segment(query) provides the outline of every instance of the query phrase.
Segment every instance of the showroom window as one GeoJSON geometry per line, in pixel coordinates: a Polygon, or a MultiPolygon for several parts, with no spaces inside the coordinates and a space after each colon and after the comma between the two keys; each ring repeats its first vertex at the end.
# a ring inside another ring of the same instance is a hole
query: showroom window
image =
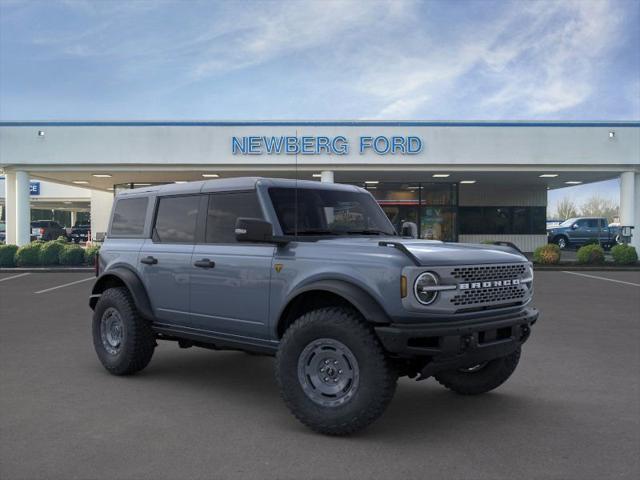
{"type": "Polygon", "coordinates": [[[460,234],[546,234],[546,207],[459,207],[458,212],[460,220],[460,234]]]}
{"type": "Polygon", "coordinates": [[[413,234],[422,239],[430,239],[448,241],[457,241],[457,235],[457,185],[450,183],[385,183],[374,185],[363,185],[376,199],[399,234],[413,234]]]}
{"type": "Polygon", "coordinates": [[[110,234],[112,236],[128,237],[129,236],[139,236],[143,234],[148,201],[148,197],[140,197],[138,198],[127,198],[118,200],[115,206],[114,211],[110,234]]]}
{"type": "Polygon", "coordinates": [[[195,243],[198,209],[201,196],[197,195],[191,195],[187,196],[165,197],[160,198],[157,211],[155,224],[153,232],[153,241],[161,243],[195,243]]]}
{"type": "Polygon", "coordinates": [[[255,191],[249,192],[236,192],[211,194],[209,197],[206,228],[206,243],[236,243],[235,228],[237,218],[241,217],[250,218],[263,218],[263,214],[255,191]]]}

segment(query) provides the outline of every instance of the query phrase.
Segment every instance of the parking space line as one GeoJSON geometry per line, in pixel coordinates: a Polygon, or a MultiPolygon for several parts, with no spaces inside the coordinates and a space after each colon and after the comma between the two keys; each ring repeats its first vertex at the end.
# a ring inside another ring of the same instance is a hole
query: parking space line
{"type": "Polygon", "coordinates": [[[9,280],[18,278],[30,275],[30,273],[24,273],[4,278],[0,278],[0,282],[8,281],[9,280]]]}
{"type": "Polygon", "coordinates": [[[95,276],[91,277],[72,282],[61,285],[56,286],[38,291],[34,292],[35,294],[39,294],[48,292],[54,290],[77,284],[91,280],[95,280],[95,276]]]}
{"type": "Polygon", "coordinates": [[[563,271],[563,273],[571,274],[589,278],[597,279],[606,281],[618,283],[634,286],[640,287],[640,284],[631,282],[628,282],[620,280],[603,277],[592,275],[580,273],[568,271],[563,271]]]}

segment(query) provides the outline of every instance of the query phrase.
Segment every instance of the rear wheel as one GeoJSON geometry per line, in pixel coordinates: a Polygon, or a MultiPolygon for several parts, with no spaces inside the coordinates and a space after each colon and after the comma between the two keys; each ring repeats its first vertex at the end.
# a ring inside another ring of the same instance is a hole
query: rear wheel
{"type": "Polygon", "coordinates": [[[332,435],[344,435],[353,433],[366,427],[383,413],[393,396],[397,381],[397,373],[390,364],[372,331],[362,321],[357,313],[349,309],[336,307],[316,310],[303,315],[287,330],[282,340],[276,359],[276,374],[282,397],[294,416],[304,424],[320,433],[332,435]]]}
{"type": "Polygon", "coordinates": [[[567,248],[569,244],[568,239],[564,236],[560,236],[556,238],[555,242],[558,246],[561,249],[565,249],[567,248]]]}
{"type": "Polygon", "coordinates": [[[117,375],[127,375],[135,373],[145,368],[151,359],[156,344],[154,335],[147,321],[140,316],[128,290],[122,287],[108,289],[102,294],[95,307],[92,325],[93,341],[96,352],[103,366],[111,373],[117,375]]]}
{"type": "Polygon", "coordinates": [[[475,395],[485,393],[494,389],[501,385],[510,377],[517,367],[521,353],[520,348],[510,355],[466,368],[443,372],[435,375],[435,379],[442,385],[451,390],[457,393],[465,395],[475,395]]]}

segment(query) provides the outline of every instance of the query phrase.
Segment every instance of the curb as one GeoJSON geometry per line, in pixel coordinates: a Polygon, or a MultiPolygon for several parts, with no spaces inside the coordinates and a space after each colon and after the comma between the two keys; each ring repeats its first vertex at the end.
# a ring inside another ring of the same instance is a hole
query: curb
{"type": "Polygon", "coordinates": [[[591,265],[551,265],[539,266],[534,264],[534,271],[640,271],[640,265],[636,266],[623,266],[591,265]]]}
{"type": "Polygon", "coordinates": [[[94,267],[15,267],[11,268],[0,268],[0,273],[90,273],[94,272],[94,267]]]}

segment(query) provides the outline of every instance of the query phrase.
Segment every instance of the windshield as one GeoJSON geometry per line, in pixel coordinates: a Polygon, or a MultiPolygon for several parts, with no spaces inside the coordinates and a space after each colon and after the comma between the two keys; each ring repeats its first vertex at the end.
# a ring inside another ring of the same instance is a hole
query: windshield
{"type": "Polygon", "coordinates": [[[303,188],[298,190],[291,188],[269,188],[269,194],[275,210],[284,235],[295,235],[297,230],[297,235],[396,235],[395,231],[384,213],[373,198],[368,194],[364,192],[322,189],[313,189],[303,188]],[[296,196],[298,205],[296,222],[295,206],[296,196]]]}
{"type": "Polygon", "coordinates": [[[578,218],[571,218],[566,220],[560,224],[560,227],[569,227],[575,223],[577,219],[578,218]]]}

